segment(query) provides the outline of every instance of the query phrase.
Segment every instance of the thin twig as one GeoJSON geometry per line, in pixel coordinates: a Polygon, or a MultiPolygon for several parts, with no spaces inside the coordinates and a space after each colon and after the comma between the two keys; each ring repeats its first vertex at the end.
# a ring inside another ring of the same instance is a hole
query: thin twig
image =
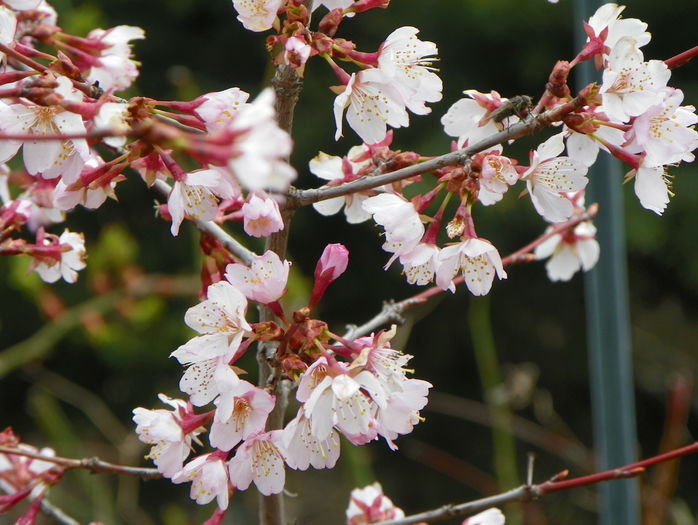
{"type": "Polygon", "coordinates": [[[79,459],[74,459],[55,456],[49,456],[27,450],[20,449],[13,447],[0,446],[0,453],[27,457],[47,462],[53,463],[67,470],[75,469],[82,470],[87,470],[94,473],[122,474],[127,475],[138,476],[145,480],[161,478],[162,476],[158,470],[153,468],[145,468],[120,465],[104,461],[96,457],[79,459]]]}
{"type": "MultiPolygon", "coordinates": [[[[422,292],[396,303],[391,301],[385,302],[381,312],[359,327],[350,327],[345,335],[346,339],[353,339],[370,333],[381,326],[390,322],[403,323],[401,314],[413,307],[423,303],[431,298],[444,292],[442,288],[434,286],[422,292]]],[[[507,266],[532,260],[526,255],[531,253],[541,243],[553,236],[574,227],[579,223],[593,219],[598,211],[598,206],[592,203],[586,211],[571,218],[565,222],[554,225],[551,229],[523,247],[502,259],[502,265],[507,266]]],[[[465,278],[461,276],[452,280],[456,286],[463,282],[465,278]]]]}
{"type": "MultiPolygon", "coordinates": [[[[252,261],[256,254],[244,246],[236,240],[229,234],[222,229],[219,225],[212,221],[204,221],[192,218],[192,221],[197,229],[212,236],[218,241],[235,256],[241,260],[244,264],[249,265],[252,261]]],[[[167,183],[158,179],[154,183],[154,187],[165,196],[169,196],[172,189],[167,183]]]]}
{"type": "Polygon", "coordinates": [[[458,504],[448,504],[435,509],[416,514],[399,519],[380,522],[375,525],[410,525],[422,522],[432,522],[481,511],[508,503],[530,501],[550,493],[617,479],[623,479],[637,476],[644,472],[645,468],[665,461],[693,453],[698,452],[698,442],[691,445],[663,454],[621,467],[590,475],[566,480],[566,471],[543,483],[523,485],[503,493],[469,502],[458,504]]]}
{"type": "Polygon", "coordinates": [[[433,158],[424,162],[383,174],[381,168],[376,169],[373,173],[357,180],[336,186],[326,187],[290,192],[288,196],[288,206],[297,207],[374,188],[443,168],[464,163],[469,156],[514,139],[530,135],[541,129],[561,120],[568,114],[586,104],[586,97],[579,95],[574,99],[553,109],[515,124],[502,131],[482,140],[471,146],[433,158]]]}

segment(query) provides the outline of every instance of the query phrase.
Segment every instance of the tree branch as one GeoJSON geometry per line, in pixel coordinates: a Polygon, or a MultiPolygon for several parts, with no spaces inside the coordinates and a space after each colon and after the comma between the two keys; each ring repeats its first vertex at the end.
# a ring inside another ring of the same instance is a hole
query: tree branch
{"type": "MultiPolygon", "coordinates": [[[[396,303],[391,300],[384,303],[382,311],[361,326],[349,326],[344,336],[347,339],[353,339],[370,333],[376,329],[390,322],[401,324],[405,321],[401,314],[413,307],[423,303],[431,298],[444,292],[439,286],[432,286],[426,290],[408,298],[396,303]]],[[[532,260],[527,255],[548,238],[574,227],[579,223],[593,219],[598,211],[598,206],[592,203],[587,210],[562,223],[555,224],[551,229],[520,249],[502,259],[503,267],[532,260]]],[[[465,278],[461,276],[452,280],[456,286],[463,282],[465,278]]]]}
{"type": "MultiPolygon", "coordinates": [[[[256,254],[244,246],[236,240],[229,234],[222,229],[219,225],[212,221],[203,221],[198,219],[190,218],[197,229],[212,236],[234,255],[247,265],[251,264],[253,258],[256,254]]],[[[154,187],[161,193],[167,197],[170,193],[172,189],[167,183],[158,179],[154,183],[154,187]]]]}
{"type": "Polygon", "coordinates": [[[581,93],[574,99],[555,108],[515,124],[471,146],[433,158],[424,162],[382,174],[382,169],[378,168],[371,174],[351,182],[335,186],[293,191],[288,194],[288,206],[298,207],[333,198],[364,191],[446,167],[465,163],[467,157],[508,141],[530,135],[561,120],[568,114],[584,106],[587,101],[587,97],[581,93]]]}
{"type": "Polygon", "coordinates": [[[665,461],[693,453],[698,452],[698,442],[685,447],[641,461],[617,468],[586,476],[565,480],[568,471],[562,472],[551,479],[541,484],[523,485],[503,493],[469,502],[458,504],[448,504],[438,508],[409,516],[399,519],[379,522],[375,525],[409,525],[421,522],[431,522],[481,511],[508,503],[530,501],[550,493],[617,479],[623,479],[637,476],[644,472],[645,468],[665,461]]]}
{"type": "Polygon", "coordinates": [[[47,462],[53,463],[67,470],[79,469],[80,470],[87,470],[93,473],[122,474],[125,475],[138,476],[145,480],[161,478],[163,476],[154,468],[144,468],[127,466],[110,463],[102,460],[96,457],[79,459],[74,459],[55,456],[47,456],[39,453],[12,447],[0,446],[0,453],[27,457],[47,462]]]}

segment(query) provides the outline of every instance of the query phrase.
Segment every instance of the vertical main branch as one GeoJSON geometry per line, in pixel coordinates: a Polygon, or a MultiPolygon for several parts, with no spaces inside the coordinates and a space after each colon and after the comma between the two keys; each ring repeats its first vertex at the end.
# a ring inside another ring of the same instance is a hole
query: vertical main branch
{"type": "MultiPolygon", "coordinates": [[[[282,380],[280,367],[275,360],[276,345],[260,344],[257,355],[259,372],[259,385],[263,387],[272,386],[276,400],[276,404],[268,419],[267,430],[283,429],[285,411],[287,406],[290,387],[287,380],[282,380]]],[[[279,126],[291,135],[294,113],[302,86],[302,80],[295,69],[289,66],[283,65],[277,68],[271,83],[276,95],[275,107],[279,126]]],[[[259,525],[286,525],[284,502],[283,493],[260,497],[259,506],[259,525]]],[[[293,210],[285,203],[280,203],[281,211],[284,227],[282,231],[273,234],[267,238],[265,249],[273,251],[283,259],[286,254],[293,210]]],[[[273,314],[269,308],[264,307],[260,308],[260,322],[273,320],[273,314]]]]}

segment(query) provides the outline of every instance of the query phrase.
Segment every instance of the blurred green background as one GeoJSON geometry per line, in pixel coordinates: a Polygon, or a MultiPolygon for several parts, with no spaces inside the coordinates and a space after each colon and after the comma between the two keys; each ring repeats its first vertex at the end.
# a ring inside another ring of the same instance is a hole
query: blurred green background
{"type": "MultiPolygon", "coordinates": [[[[591,472],[592,451],[582,278],[578,275],[569,283],[551,284],[541,263],[509,268],[509,280],[495,284],[489,299],[474,300],[463,289],[410,316],[400,340],[418,376],[436,385],[423,424],[397,442],[401,450],[392,454],[381,441],[361,448],[343,446],[340,464],[332,471],[289,472],[288,490],[299,497],[288,500],[292,515],[302,525],[342,523],[350,489],[378,479],[395,503],[410,512],[480,497],[523,481],[528,450],[537,453],[535,477],[539,482],[567,467],[576,475],[591,472]],[[512,423],[509,431],[492,432],[491,419],[512,423]]],[[[89,263],[76,285],[45,286],[34,274],[26,275],[27,260],[0,259],[0,425],[11,425],[30,444],[53,447],[60,456],[90,457],[143,466],[145,450],[134,436],[130,410],[137,406],[157,408],[157,392],[176,396],[181,367],[167,355],[192,335],[183,322],[184,311],[198,301],[198,235],[188,225],[173,239],[165,222],[153,217],[154,194],[136,176],[118,186],[119,203],[110,201],[95,213],[80,209],[69,216],[66,226],[86,234],[89,263]],[[135,291],[124,293],[124,284],[136,282],[135,291]]],[[[393,147],[433,155],[446,152],[450,144],[438,121],[464,89],[497,90],[504,96],[541,94],[554,61],[574,57],[571,0],[552,5],[542,0],[395,0],[388,11],[373,11],[343,24],[338,36],[353,38],[360,50],[371,51],[397,26],[416,25],[422,39],[437,42],[445,96],[428,117],[412,117],[413,128],[396,131],[393,147]]],[[[625,187],[639,448],[643,456],[656,455],[666,429],[667,395],[684,388],[695,402],[690,384],[696,370],[698,342],[698,180],[695,165],[672,170],[676,195],[662,218],[641,208],[630,187],[625,187]]],[[[264,37],[242,29],[228,0],[74,1],[53,1],[63,29],[81,36],[93,28],[125,24],[143,26],[148,37],[134,46],[143,68],[133,93],[160,99],[190,99],[202,93],[238,86],[256,95],[269,76],[264,37]]],[[[384,274],[380,269],[387,259],[373,225],[348,226],[340,217],[324,218],[305,208],[293,220],[289,254],[294,263],[289,300],[300,307],[309,290],[313,267],[325,244],[340,241],[351,250],[348,273],[330,288],[318,313],[340,332],[346,323],[361,323],[379,309],[384,298],[404,298],[419,291],[405,284],[396,265],[384,274]]],[[[72,472],[52,492],[51,499],[82,522],[98,520],[108,524],[200,524],[214,507],[200,508],[188,498],[189,486],[72,472]]],[[[349,130],[342,142],[333,142],[332,94],[326,87],[337,82],[322,61],[314,60],[307,66],[306,82],[296,114],[293,158],[302,188],[319,185],[306,166],[319,149],[340,156],[358,141],[349,130]]],[[[644,48],[646,58],[664,59],[695,45],[698,3],[675,0],[630,2],[624,15],[648,21],[654,40],[644,48]]],[[[477,232],[508,254],[532,239],[546,228],[527,200],[518,200],[512,190],[498,207],[476,210],[477,232]]],[[[698,457],[687,457],[675,477],[658,482],[652,472],[644,478],[644,501],[655,510],[663,501],[669,506],[665,522],[649,515],[644,525],[694,523],[698,505],[698,457]],[[667,499],[675,482],[676,494],[667,499]]],[[[595,493],[587,488],[549,496],[534,504],[510,509],[509,523],[594,523],[595,493]]],[[[226,523],[256,523],[254,491],[235,494],[226,523]]],[[[685,90],[687,104],[698,102],[698,61],[674,72],[671,85],[685,90]]],[[[681,445],[696,439],[696,403],[670,425],[681,445]]],[[[534,139],[519,142],[509,153],[525,163],[534,139]]]]}

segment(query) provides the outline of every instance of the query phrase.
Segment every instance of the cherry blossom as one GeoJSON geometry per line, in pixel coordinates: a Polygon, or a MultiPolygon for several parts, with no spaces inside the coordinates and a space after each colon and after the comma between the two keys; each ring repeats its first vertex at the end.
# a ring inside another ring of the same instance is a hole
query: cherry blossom
{"type": "Polygon", "coordinates": [[[437,102],[441,100],[442,83],[440,78],[434,73],[431,64],[434,59],[429,57],[438,54],[437,46],[432,42],[422,41],[417,38],[418,28],[407,26],[396,29],[390,34],[380,48],[378,56],[378,63],[380,69],[401,94],[407,108],[412,112],[419,115],[424,115],[430,113],[431,109],[425,106],[425,102],[437,102]]]}
{"type": "Polygon", "coordinates": [[[595,238],[596,229],[591,222],[585,221],[578,224],[573,230],[560,234],[555,234],[536,247],[534,254],[538,260],[550,257],[546,265],[547,274],[551,281],[566,281],[571,279],[573,275],[581,269],[587,271],[595,266],[600,254],[600,247],[595,238]]]}
{"type": "Polygon", "coordinates": [[[634,40],[628,37],[624,37],[617,43],[608,59],[608,66],[603,73],[603,83],[600,89],[603,103],[602,109],[610,118],[626,123],[630,117],[639,115],[647,110],[650,106],[660,103],[663,97],[663,90],[666,86],[671,74],[669,69],[663,61],[655,60],[644,62],[642,53],[636,46],[634,40]]]}
{"type": "Polygon", "coordinates": [[[629,151],[645,153],[644,164],[648,166],[657,166],[677,163],[683,160],[689,162],[694,161],[694,156],[691,152],[698,147],[698,135],[693,126],[698,120],[694,106],[680,106],[683,99],[683,91],[667,87],[663,92],[664,97],[661,103],[650,107],[643,113],[633,120],[631,129],[625,134],[628,142],[626,147],[629,151]]]}
{"type": "Polygon", "coordinates": [[[222,392],[215,402],[217,407],[209,438],[212,446],[227,452],[242,440],[246,439],[252,435],[263,431],[268,415],[274,407],[275,398],[263,390],[245,381],[239,381],[230,390],[222,392]]]}
{"type": "Polygon", "coordinates": [[[259,195],[253,193],[248,198],[247,202],[242,206],[242,210],[244,222],[244,229],[247,234],[256,237],[265,237],[275,232],[283,230],[284,226],[278,203],[273,199],[263,194],[259,195]]]}
{"type": "Polygon", "coordinates": [[[354,375],[343,363],[335,363],[335,367],[330,367],[326,358],[322,357],[315,361],[304,374],[298,388],[297,399],[304,403],[304,414],[311,422],[312,435],[320,441],[327,439],[334,425],[352,441],[366,442],[374,439],[377,433],[375,414],[377,407],[376,403],[385,404],[385,393],[373,373],[363,370],[354,375]]]}
{"type": "MultiPolygon", "coordinates": [[[[128,104],[108,102],[101,105],[99,110],[94,119],[94,131],[111,131],[117,133],[129,131],[130,127],[128,123],[128,104]]],[[[103,138],[104,143],[112,147],[117,148],[123,147],[126,142],[126,136],[112,136],[103,138]]]]}
{"type": "Polygon", "coordinates": [[[329,285],[343,274],[347,267],[349,253],[344,245],[336,243],[327,245],[316,265],[314,273],[314,282],[309,305],[311,308],[320,301],[325,291],[329,285]]]}
{"type": "Polygon", "coordinates": [[[500,255],[495,247],[488,240],[477,238],[468,238],[462,242],[443,248],[440,253],[436,271],[436,284],[444,290],[455,291],[454,278],[460,270],[465,280],[466,285],[473,295],[486,295],[491,288],[495,273],[499,279],[506,279],[507,275],[503,268],[500,255]]]}
{"type": "MultiPolygon", "coordinates": [[[[17,27],[17,20],[13,11],[12,11],[3,5],[0,8],[0,43],[6,45],[10,45],[14,40],[17,27]]],[[[4,60],[5,56],[4,53],[0,53],[0,59],[4,60]]]]}
{"type": "MultiPolygon", "coordinates": [[[[33,175],[41,173],[44,178],[55,178],[61,175],[68,184],[75,181],[89,155],[89,149],[85,139],[67,139],[61,140],[6,140],[0,141],[0,162],[4,162],[13,157],[21,146],[23,146],[23,159],[26,170],[33,175]]],[[[16,134],[54,135],[56,134],[79,135],[87,132],[81,116],[65,110],[59,106],[42,106],[25,103],[18,103],[9,105],[0,104],[0,129],[3,133],[16,134]]],[[[81,100],[81,96],[73,89],[70,80],[60,75],[56,80],[58,86],[55,91],[68,100],[81,100]]]]}
{"type": "Polygon", "coordinates": [[[238,13],[237,19],[241,22],[246,29],[256,32],[261,32],[271,28],[276,17],[277,12],[283,3],[283,0],[233,0],[233,5],[238,13]]]}
{"type": "Polygon", "coordinates": [[[88,34],[87,39],[95,41],[95,46],[99,51],[99,55],[94,66],[90,70],[86,79],[91,83],[98,82],[101,88],[107,90],[123,90],[128,88],[138,75],[137,63],[132,58],[132,54],[129,42],[133,40],[145,38],[145,32],[140,27],[121,25],[107,30],[95,29],[88,34]]]}
{"type": "Polygon", "coordinates": [[[235,455],[229,462],[230,479],[239,490],[246,490],[253,481],[260,493],[266,496],[282,492],[285,482],[284,459],[279,449],[281,437],[281,431],[272,431],[251,436],[238,447],[235,455]]]}
{"type": "Polygon", "coordinates": [[[220,509],[224,510],[228,507],[229,497],[228,475],[224,460],[224,455],[218,452],[214,452],[196,457],[172,477],[172,482],[176,484],[192,481],[190,497],[200,504],[205,504],[210,502],[215,498],[220,509]]]}
{"type": "Polygon", "coordinates": [[[267,304],[278,300],[284,292],[291,263],[287,261],[281,261],[277,254],[268,250],[263,256],[255,256],[249,267],[238,263],[228,265],[226,269],[226,279],[249,299],[263,304],[267,304]]]}
{"type": "Polygon", "coordinates": [[[646,166],[642,164],[636,169],[631,171],[625,178],[634,175],[635,180],[634,185],[634,190],[643,207],[661,215],[666,208],[669,201],[669,197],[670,193],[669,188],[670,180],[663,166],[646,166]]]}
{"type": "Polygon", "coordinates": [[[249,94],[235,87],[217,92],[208,93],[197,98],[195,102],[196,106],[194,113],[204,121],[207,131],[212,132],[218,131],[227,127],[233,122],[234,117],[239,109],[248,101],[249,94]]]}
{"type": "Polygon", "coordinates": [[[207,291],[207,300],[189,309],[185,315],[186,324],[203,335],[195,337],[174,351],[170,356],[176,358],[180,363],[189,365],[180,382],[180,389],[189,394],[194,405],[201,406],[211,401],[220,393],[230,389],[240,380],[228,364],[234,361],[245,331],[252,331],[244,317],[248,303],[242,293],[226,281],[221,281],[210,286],[207,291]]]}
{"type": "Polygon", "coordinates": [[[189,454],[192,440],[200,431],[194,429],[190,432],[185,433],[182,426],[184,418],[191,414],[191,406],[184,401],[167,397],[163,394],[158,394],[159,399],[164,403],[171,406],[174,410],[167,410],[161,409],[151,410],[139,407],[133,410],[133,421],[137,424],[136,431],[141,441],[148,444],[153,445],[147,457],[152,459],[163,476],[170,478],[182,469],[183,463],[189,454]]]}
{"type": "Polygon", "coordinates": [[[485,156],[482,161],[482,167],[479,180],[480,184],[478,196],[478,199],[483,205],[488,206],[500,201],[503,195],[508,189],[508,187],[518,181],[519,176],[510,159],[494,152],[485,156]]]}
{"type": "Polygon", "coordinates": [[[296,172],[287,162],[292,146],[292,141],[288,133],[280,128],[276,122],[274,104],[275,96],[272,88],[267,88],[251,103],[240,107],[227,128],[235,137],[232,153],[228,166],[243,187],[250,191],[267,190],[285,193],[291,181],[296,177],[296,172]]]}
{"type": "Polygon", "coordinates": [[[335,136],[336,141],[342,136],[342,126],[344,111],[347,110],[347,121],[352,128],[366,144],[373,144],[381,141],[385,138],[388,125],[394,128],[409,126],[409,119],[404,100],[400,92],[381,69],[371,68],[352,74],[343,92],[338,95],[334,102],[334,113],[337,130],[335,136]]]}
{"type": "Polygon", "coordinates": [[[620,19],[620,15],[625,8],[614,3],[606,3],[598,8],[596,12],[589,19],[588,24],[594,31],[596,35],[600,35],[604,29],[607,29],[607,33],[604,43],[609,49],[613,49],[620,39],[625,38],[631,38],[634,42],[636,47],[641,47],[645,45],[650,41],[651,37],[650,33],[646,32],[647,24],[637,19],[620,19]]]}
{"type": "Polygon", "coordinates": [[[588,168],[581,163],[568,157],[558,156],[563,150],[563,134],[559,133],[551,137],[539,146],[536,150],[531,152],[530,167],[522,174],[521,178],[526,181],[528,190],[537,212],[550,222],[561,222],[569,218],[573,211],[573,205],[566,197],[565,192],[575,192],[584,188],[589,180],[585,176],[588,168]]]}
{"type": "MultiPolygon", "coordinates": [[[[99,179],[91,181],[85,185],[80,184],[80,188],[74,188],[75,184],[69,185],[62,179],[59,180],[54,190],[53,197],[53,201],[56,207],[61,210],[71,210],[80,204],[89,209],[95,209],[99,207],[106,201],[107,197],[115,198],[114,189],[117,183],[116,178],[110,178],[106,184],[100,183],[99,179]]],[[[88,177],[96,172],[105,166],[105,162],[97,155],[92,151],[90,157],[86,162],[80,176],[80,181],[84,175],[88,177]]]]}
{"type": "Polygon", "coordinates": [[[508,99],[502,99],[497,91],[493,91],[489,94],[481,93],[475,90],[467,90],[463,92],[471,98],[461,98],[450,107],[446,114],[441,118],[441,122],[447,135],[457,138],[458,147],[463,147],[468,144],[473,144],[499,131],[496,123],[492,119],[487,120],[485,116],[508,99]]]}
{"type": "Polygon", "coordinates": [[[380,483],[376,482],[361,489],[354,489],[351,493],[349,506],[346,511],[347,525],[365,525],[378,522],[403,518],[406,516],[400,508],[396,507],[390,499],[384,495],[380,483]]]}
{"type": "Polygon", "coordinates": [[[428,284],[433,281],[440,251],[439,247],[433,244],[425,243],[419,243],[412,249],[400,255],[399,259],[408,283],[422,286],[428,284]]]}
{"type": "Polygon", "coordinates": [[[236,196],[237,192],[232,184],[226,180],[226,172],[219,168],[210,168],[187,173],[174,183],[168,199],[168,210],[172,219],[171,230],[172,235],[178,235],[180,226],[184,218],[185,214],[194,219],[203,221],[212,220],[218,212],[218,197],[229,198],[236,196]]]}
{"type": "MultiPolygon", "coordinates": [[[[309,162],[310,171],[319,178],[329,181],[331,185],[354,180],[358,177],[357,173],[371,162],[368,158],[360,161],[352,160],[358,158],[367,151],[366,145],[352,147],[345,158],[334,156],[321,152],[309,162]]],[[[337,214],[343,207],[348,223],[357,224],[367,220],[372,216],[364,210],[362,204],[370,195],[359,193],[353,193],[345,196],[328,199],[313,203],[313,208],[321,214],[327,216],[337,214]]]]}
{"type": "Polygon", "coordinates": [[[389,261],[388,265],[396,258],[414,249],[422,238],[425,230],[420,218],[412,203],[393,193],[385,193],[366,199],[362,205],[364,210],[371,214],[376,222],[384,227],[386,240],[383,245],[383,249],[394,254],[389,261]]]}
{"type": "Polygon", "coordinates": [[[282,439],[284,454],[288,465],[295,470],[307,470],[311,464],[315,469],[334,468],[340,454],[340,440],[338,434],[333,428],[324,440],[317,439],[313,434],[310,420],[305,415],[302,408],[293,420],[288,423],[282,432],[282,439]]]}
{"type": "Polygon", "coordinates": [[[60,250],[59,261],[52,257],[42,257],[36,260],[36,264],[34,269],[45,282],[52,283],[57,281],[62,277],[66,282],[73,283],[77,281],[78,275],[78,271],[83,269],[86,265],[84,261],[85,255],[84,237],[82,233],[77,233],[71,232],[66,229],[57,240],[57,244],[46,238],[43,239],[43,244],[47,246],[55,245],[68,247],[70,249],[64,251],[60,250]]]}

